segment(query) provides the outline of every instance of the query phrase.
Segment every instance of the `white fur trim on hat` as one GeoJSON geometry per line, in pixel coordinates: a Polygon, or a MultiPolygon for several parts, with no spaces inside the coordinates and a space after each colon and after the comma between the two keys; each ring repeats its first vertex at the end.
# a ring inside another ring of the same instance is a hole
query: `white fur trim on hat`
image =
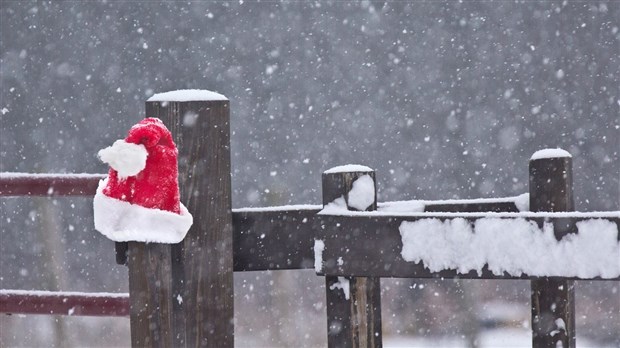
{"type": "Polygon", "coordinates": [[[171,212],[158,209],[148,208],[112,198],[103,194],[103,190],[107,183],[107,178],[100,181],[93,203],[95,229],[111,240],[118,242],[134,241],[172,244],[181,242],[189,230],[193,222],[193,218],[184,205],[180,203],[181,215],[171,212]]]}

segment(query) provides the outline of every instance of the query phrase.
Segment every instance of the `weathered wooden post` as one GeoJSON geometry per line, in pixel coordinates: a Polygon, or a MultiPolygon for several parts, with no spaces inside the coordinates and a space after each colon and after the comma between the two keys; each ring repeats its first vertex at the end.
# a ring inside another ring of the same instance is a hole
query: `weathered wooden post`
{"type": "MultiPolygon", "coordinates": [[[[332,348],[351,347],[382,347],[380,283],[380,278],[370,277],[346,277],[326,276],[326,302],[328,333],[328,347],[332,348]]],[[[359,166],[345,166],[334,168],[323,173],[322,178],[322,184],[323,206],[327,205],[337,199],[342,198],[348,210],[369,211],[377,209],[375,172],[370,168],[359,166]],[[358,185],[357,189],[362,197],[351,197],[350,192],[358,185]],[[368,189],[372,190],[370,198],[367,194],[368,189]]],[[[352,233],[351,238],[356,238],[352,233]]],[[[344,247],[341,252],[345,253],[344,247]]]]}
{"type": "Polygon", "coordinates": [[[130,286],[132,347],[233,347],[233,278],[230,159],[229,101],[221,95],[206,91],[175,91],[156,95],[146,102],[146,116],[160,118],[171,131],[179,151],[179,182],[181,199],[193,215],[194,223],[183,242],[173,245],[130,242],[128,246],[128,262],[130,286]]]}
{"type": "MultiPolygon", "coordinates": [[[[531,300],[533,347],[543,347],[554,348],[558,347],[569,348],[575,348],[575,318],[574,281],[555,278],[540,278],[531,281],[531,300]]],[[[558,149],[547,149],[536,152],[532,157],[529,164],[530,210],[535,212],[540,211],[558,212],[574,210],[574,206],[572,190],[572,158],[568,152],[558,149]]],[[[554,226],[556,238],[560,239],[571,230],[568,226],[554,226]]]]}

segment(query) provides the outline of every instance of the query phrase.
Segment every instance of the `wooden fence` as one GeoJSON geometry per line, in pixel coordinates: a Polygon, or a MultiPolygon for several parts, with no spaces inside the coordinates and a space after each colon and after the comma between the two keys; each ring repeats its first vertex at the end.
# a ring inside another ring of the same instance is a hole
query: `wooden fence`
{"type": "MultiPolygon", "coordinates": [[[[405,261],[401,254],[403,244],[399,231],[401,223],[433,218],[440,220],[463,219],[472,224],[494,212],[503,219],[524,219],[540,225],[551,222],[557,239],[574,232],[578,221],[591,218],[604,219],[620,226],[620,212],[561,214],[573,210],[571,157],[542,158],[530,161],[529,214],[520,213],[513,199],[486,201],[426,202],[423,212],[408,214],[377,212],[376,189],[371,204],[361,213],[350,204],[349,194],[356,180],[367,175],[375,180],[374,170],[364,170],[324,173],[322,177],[323,206],[314,206],[231,209],[229,101],[146,102],[146,115],[161,118],[171,131],[179,149],[179,180],[182,200],[194,216],[194,224],[183,242],[174,245],[132,242],[116,244],[116,261],[129,267],[129,296],[73,294],[25,293],[11,289],[0,292],[0,311],[7,313],[71,314],[80,315],[130,315],[132,346],[169,347],[205,346],[210,347],[233,347],[233,272],[314,268],[326,281],[328,347],[382,347],[380,278],[527,279],[531,280],[533,347],[575,347],[574,277],[537,277],[524,274],[495,274],[486,267],[480,272],[459,273],[453,270],[430,271],[424,264],[405,261]],[[323,207],[342,196],[350,214],[319,213],[323,207]],[[331,290],[348,280],[349,292],[331,290]],[[196,121],[190,127],[182,121],[190,113],[196,121]],[[558,331],[558,320],[564,323],[558,331]]],[[[101,175],[26,175],[0,174],[0,195],[93,195],[101,175]]],[[[584,279],[611,280],[598,277],[580,277],[584,279]]]]}

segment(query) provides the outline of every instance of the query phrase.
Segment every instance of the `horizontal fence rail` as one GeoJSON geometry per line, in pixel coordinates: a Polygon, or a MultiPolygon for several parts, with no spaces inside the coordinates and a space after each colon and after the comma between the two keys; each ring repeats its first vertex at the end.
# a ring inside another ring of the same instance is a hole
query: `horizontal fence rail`
{"type": "MultiPolygon", "coordinates": [[[[321,229],[325,224],[326,216],[317,215],[323,206],[301,205],[263,208],[245,208],[233,209],[233,222],[234,240],[233,244],[234,260],[234,271],[259,271],[283,269],[314,269],[314,253],[313,249],[315,232],[321,229]]],[[[478,202],[478,200],[461,200],[450,203],[443,201],[437,204],[432,201],[425,201],[423,207],[424,211],[434,212],[441,207],[449,207],[450,211],[484,211],[495,212],[504,209],[513,212],[519,212],[511,198],[502,201],[498,199],[494,202],[478,202]]],[[[387,205],[392,202],[385,202],[378,205],[387,205]]]]}
{"type": "Polygon", "coordinates": [[[0,196],[94,196],[100,180],[107,176],[103,174],[41,174],[19,173],[0,173],[0,196]]]}
{"type": "MultiPolygon", "coordinates": [[[[577,232],[575,225],[582,221],[592,219],[604,219],[620,227],[620,214],[582,213],[524,213],[506,214],[492,213],[488,214],[438,213],[420,213],[413,216],[374,215],[370,213],[358,213],[352,216],[321,215],[322,228],[317,230],[316,238],[323,241],[324,247],[322,254],[323,267],[319,274],[339,276],[363,276],[413,278],[450,278],[473,279],[533,279],[538,277],[525,274],[515,275],[506,273],[496,274],[491,272],[486,265],[480,273],[473,271],[462,273],[452,270],[431,271],[422,263],[416,263],[404,260],[401,254],[403,248],[401,224],[425,220],[435,220],[443,222],[460,219],[470,226],[483,219],[497,219],[508,223],[518,221],[526,224],[531,222],[541,228],[545,223],[553,226],[555,234],[577,232]]],[[[593,277],[562,277],[567,279],[620,280],[620,276],[607,278],[593,277]]]]}
{"type": "MultiPolygon", "coordinates": [[[[480,274],[474,271],[462,274],[451,270],[432,272],[422,264],[405,261],[400,254],[403,247],[399,226],[404,222],[411,222],[427,219],[436,219],[442,221],[453,219],[463,219],[472,225],[478,219],[493,218],[507,220],[519,219],[534,223],[541,228],[545,222],[552,224],[558,233],[568,230],[575,232],[577,222],[589,219],[606,219],[620,227],[620,213],[581,213],[577,212],[555,213],[534,213],[530,212],[514,213],[444,213],[436,211],[406,214],[379,212],[348,212],[349,216],[318,214],[320,210],[311,206],[302,206],[296,209],[290,207],[258,209],[254,208],[233,210],[235,271],[255,271],[281,269],[314,269],[314,238],[322,240],[325,244],[321,274],[339,276],[364,276],[418,278],[506,279],[531,279],[539,277],[526,275],[494,274],[485,267],[480,274]]],[[[451,210],[461,205],[473,205],[466,202],[452,204],[451,210]]],[[[569,279],[603,279],[599,277],[578,278],[574,277],[565,277],[569,279]]]]}
{"type": "MultiPolygon", "coordinates": [[[[112,316],[129,317],[130,302],[128,294],[106,293],[58,292],[31,290],[5,290],[0,290],[0,313],[13,314],[32,314],[82,316],[112,316]]],[[[37,196],[47,196],[51,197],[64,196],[94,196],[100,180],[107,176],[103,174],[62,174],[0,173],[0,197],[37,196]]]]}
{"type": "MultiPolygon", "coordinates": [[[[327,246],[323,255],[324,266],[322,271],[324,275],[431,278],[495,279],[531,279],[537,277],[525,275],[494,274],[485,267],[480,274],[474,271],[462,274],[452,270],[432,272],[420,264],[404,261],[399,253],[403,248],[399,227],[403,221],[415,221],[423,219],[437,219],[441,220],[463,218],[471,223],[483,217],[516,218],[520,216],[541,226],[545,220],[556,225],[570,225],[574,227],[576,222],[588,218],[607,218],[620,226],[620,216],[612,214],[567,212],[551,214],[541,213],[519,213],[513,196],[505,199],[441,201],[421,201],[423,213],[389,212],[391,206],[408,202],[389,202],[379,203],[379,211],[371,213],[346,213],[352,216],[319,215],[322,206],[312,205],[233,209],[232,213],[234,237],[233,243],[234,271],[259,271],[283,269],[314,269],[314,237],[324,241],[327,246]],[[356,238],[350,238],[345,231],[356,231],[356,238]],[[338,265],[337,258],[341,258],[343,265],[338,265]],[[345,255],[342,248],[350,250],[345,255]],[[490,213],[478,213],[483,210],[490,213]],[[501,211],[508,213],[492,213],[501,211]]],[[[92,196],[104,174],[40,174],[0,173],[0,196],[41,195],[92,196]]],[[[126,263],[126,243],[117,243],[117,263],[126,263]]]]}
{"type": "Polygon", "coordinates": [[[36,291],[16,290],[0,290],[0,313],[15,314],[34,314],[80,316],[109,316],[128,317],[130,308],[129,295],[126,293],[91,293],[69,292],[36,291]]]}
{"type": "Polygon", "coordinates": [[[232,215],[234,236],[233,241],[234,271],[259,271],[283,269],[312,269],[314,265],[314,255],[313,251],[314,237],[314,231],[318,222],[317,213],[321,210],[321,206],[303,206],[299,207],[288,207],[265,209],[234,209],[232,215]]]}
{"type": "MultiPolygon", "coordinates": [[[[553,234],[556,242],[570,240],[575,233],[582,234],[578,225],[586,220],[612,224],[616,231],[615,238],[619,241],[620,212],[535,212],[528,211],[530,196],[526,195],[495,199],[391,202],[375,203],[378,210],[361,212],[327,206],[311,205],[232,209],[233,267],[234,272],[294,269],[315,269],[318,274],[329,280],[344,277],[350,281],[354,289],[351,296],[357,296],[355,279],[378,279],[382,277],[468,279],[523,279],[538,282],[544,281],[569,282],[579,279],[598,280],[620,280],[620,275],[602,276],[531,275],[521,271],[514,274],[494,271],[490,262],[480,269],[457,271],[452,266],[433,270],[423,261],[405,260],[404,252],[403,225],[421,223],[449,224],[456,222],[469,228],[469,233],[473,233],[478,223],[493,220],[502,223],[519,223],[538,228],[536,232],[553,234]],[[322,246],[317,254],[316,240],[321,241],[322,246]]],[[[129,294],[87,293],[55,293],[40,291],[0,290],[0,313],[113,316],[130,316],[129,294]]],[[[28,174],[0,173],[0,196],[92,196],[104,174],[28,174]]],[[[128,243],[116,243],[117,263],[127,265],[128,243]]],[[[553,298],[556,285],[550,286],[538,292],[553,298]]],[[[330,347],[339,342],[354,342],[350,338],[342,339],[330,336],[330,347]]],[[[380,317],[369,316],[365,320],[366,324],[380,324],[380,317]]],[[[337,304],[348,304],[345,298],[331,304],[333,311],[337,304]]],[[[373,308],[379,308],[380,300],[372,298],[373,308]]],[[[532,312],[534,323],[539,318],[538,309],[532,312]]],[[[565,302],[572,306],[571,297],[567,295],[565,302]]],[[[369,290],[368,286],[360,286],[361,290],[369,290]]],[[[435,226],[431,231],[442,231],[435,226]]],[[[574,341],[573,327],[570,335],[574,341]]],[[[542,338],[550,335],[538,334],[542,338]]]]}

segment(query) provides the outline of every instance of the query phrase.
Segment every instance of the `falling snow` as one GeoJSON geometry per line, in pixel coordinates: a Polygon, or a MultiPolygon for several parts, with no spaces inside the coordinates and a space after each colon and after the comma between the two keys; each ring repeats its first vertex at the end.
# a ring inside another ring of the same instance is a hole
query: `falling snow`
{"type": "MultiPolygon", "coordinates": [[[[146,115],[145,100],[161,100],[161,92],[184,89],[207,90],[218,92],[176,92],[177,100],[229,100],[232,197],[234,212],[268,211],[276,215],[275,205],[306,211],[322,209],[321,175],[327,169],[353,162],[375,170],[379,214],[419,214],[430,201],[511,197],[522,213],[529,209],[529,159],[539,149],[563,149],[572,156],[575,211],[619,211],[620,175],[620,71],[620,6],[614,1],[291,1],[239,1],[209,2],[79,1],[57,2],[5,1],[0,6],[0,173],[106,173],[107,167],[95,155],[146,115]]],[[[92,198],[55,196],[59,187],[53,187],[45,197],[0,199],[0,288],[126,293],[128,288],[127,268],[115,264],[113,243],[93,230],[92,198]]],[[[430,279],[381,279],[385,347],[436,346],[530,346],[530,286],[528,281],[473,281],[430,279]]],[[[327,347],[325,280],[312,270],[318,249],[309,245],[303,271],[236,272],[235,277],[235,344],[240,347],[327,347]]],[[[131,345],[128,319],[5,315],[0,316],[0,346],[131,345]]],[[[620,285],[613,281],[576,281],[578,346],[620,347],[620,285]]],[[[200,117],[186,112],[179,119],[182,132],[201,134],[200,117]]],[[[207,164],[201,163],[184,174],[199,178],[207,164]]],[[[369,194],[357,195],[359,207],[368,207],[369,194]]],[[[269,230],[258,233],[257,243],[269,241],[269,230]]],[[[559,335],[568,323],[554,323],[559,335]]],[[[332,208],[346,211],[344,199],[332,208]]],[[[169,294],[174,304],[182,304],[176,294],[169,294]]],[[[192,199],[194,192],[186,192],[182,200],[192,199]]],[[[178,158],[181,167],[189,158],[178,158]]]]}

